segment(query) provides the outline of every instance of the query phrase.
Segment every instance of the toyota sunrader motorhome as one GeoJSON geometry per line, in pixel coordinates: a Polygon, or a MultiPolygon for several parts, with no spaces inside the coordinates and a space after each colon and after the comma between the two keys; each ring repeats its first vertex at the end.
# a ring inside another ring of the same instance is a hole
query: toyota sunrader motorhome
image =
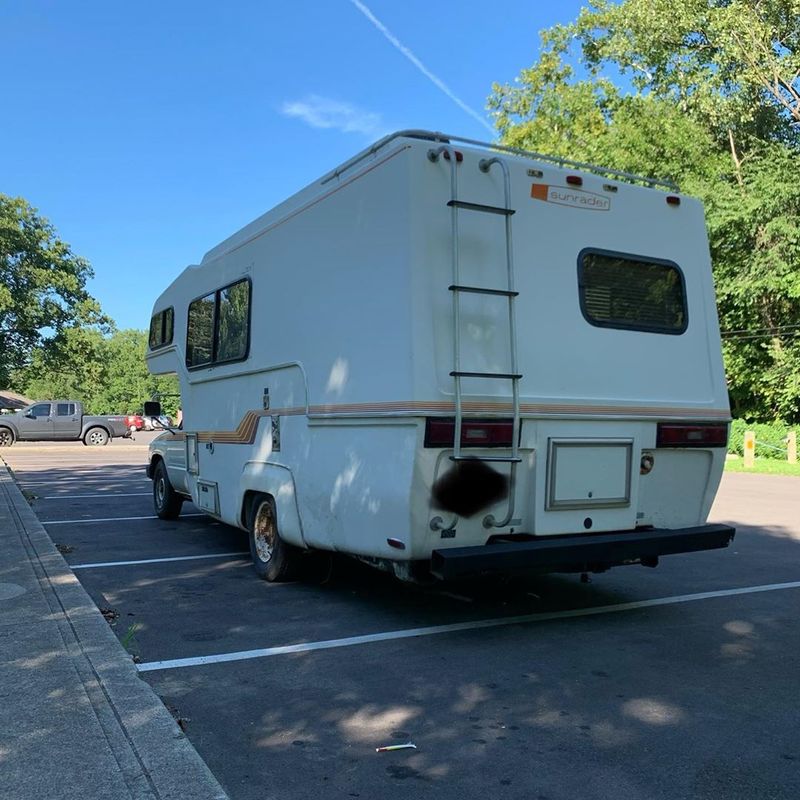
{"type": "Polygon", "coordinates": [[[445,578],[512,570],[597,571],[631,562],[654,566],[662,555],[726,547],[734,529],[705,523],[723,470],[730,419],[703,211],[699,202],[653,180],[420,130],[391,134],[228,238],[179,275],[154,304],[147,361],[152,373],[178,373],[184,414],[183,430],[164,434],[151,445],[149,467],[158,515],[174,518],[186,498],[217,519],[249,531],[255,569],[270,581],[283,579],[304,550],[348,553],[407,578],[421,571],[445,578]]]}

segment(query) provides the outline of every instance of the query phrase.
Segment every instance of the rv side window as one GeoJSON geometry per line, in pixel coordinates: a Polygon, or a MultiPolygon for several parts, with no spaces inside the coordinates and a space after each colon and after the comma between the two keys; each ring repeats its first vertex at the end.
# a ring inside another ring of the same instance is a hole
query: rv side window
{"type": "Polygon", "coordinates": [[[149,345],[151,350],[170,344],[173,338],[174,322],[174,311],[172,307],[166,309],[155,314],[151,319],[149,338],[149,345]]]}
{"type": "Polygon", "coordinates": [[[581,252],[578,259],[578,277],[581,311],[588,322],[595,326],[676,335],[685,332],[688,322],[684,279],[681,271],[673,262],[605,251],[588,249],[581,252]]]}
{"type": "Polygon", "coordinates": [[[191,302],[189,306],[187,332],[186,361],[187,367],[195,367],[210,364],[213,360],[214,320],[215,299],[216,292],[191,302]]]}
{"type": "Polygon", "coordinates": [[[250,289],[250,281],[244,280],[219,290],[217,336],[215,361],[228,361],[246,358],[248,348],[250,289]]]}
{"type": "Polygon", "coordinates": [[[251,284],[249,279],[244,279],[190,302],[187,328],[186,365],[191,368],[246,359],[249,352],[250,299],[251,284]]]}

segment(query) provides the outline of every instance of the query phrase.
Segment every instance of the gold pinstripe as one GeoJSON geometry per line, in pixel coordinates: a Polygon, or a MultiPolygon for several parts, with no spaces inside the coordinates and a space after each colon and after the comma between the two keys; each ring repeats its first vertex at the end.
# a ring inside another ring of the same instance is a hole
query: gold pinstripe
{"type": "MultiPolygon", "coordinates": [[[[666,407],[553,404],[541,404],[521,403],[520,408],[521,413],[531,415],[587,416],[684,419],[688,420],[729,421],[731,417],[728,409],[694,409],[666,407]]],[[[455,404],[449,401],[401,401],[397,402],[336,404],[309,406],[309,414],[338,416],[384,414],[392,413],[418,416],[426,414],[455,414],[455,404]]],[[[248,410],[234,431],[197,431],[198,442],[213,442],[217,444],[249,445],[254,443],[260,419],[267,416],[291,416],[306,415],[305,407],[286,407],[267,410],[248,410]]],[[[489,414],[512,413],[512,404],[503,402],[493,403],[466,401],[461,404],[464,412],[489,414]]],[[[185,439],[185,432],[173,434],[174,439],[185,439]]]]}

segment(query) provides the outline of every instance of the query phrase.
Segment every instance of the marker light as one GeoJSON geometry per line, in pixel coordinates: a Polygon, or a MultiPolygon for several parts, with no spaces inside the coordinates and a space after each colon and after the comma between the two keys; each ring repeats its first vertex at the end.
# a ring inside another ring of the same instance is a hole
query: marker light
{"type": "Polygon", "coordinates": [[[667,195],[666,200],[667,204],[675,206],[679,206],[681,202],[680,197],[675,195],[667,195]]]}
{"type": "Polygon", "coordinates": [[[566,183],[570,185],[579,186],[583,185],[583,181],[582,177],[575,175],[568,175],[566,178],[566,183]]]}

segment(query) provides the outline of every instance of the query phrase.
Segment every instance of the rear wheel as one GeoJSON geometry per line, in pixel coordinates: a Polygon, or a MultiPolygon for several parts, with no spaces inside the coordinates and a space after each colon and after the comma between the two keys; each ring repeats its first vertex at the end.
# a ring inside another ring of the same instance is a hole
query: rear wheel
{"type": "Polygon", "coordinates": [[[13,432],[9,429],[4,427],[0,427],[0,447],[7,447],[11,446],[14,442],[14,437],[13,432]]]}
{"type": "Polygon", "coordinates": [[[164,462],[159,460],[153,473],[153,493],[154,507],[157,515],[160,519],[171,520],[178,518],[183,504],[183,498],[175,492],[171,485],[164,462]]]}
{"type": "Polygon", "coordinates": [[[86,446],[103,446],[108,444],[109,439],[109,435],[103,428],[97,427],[93,427],[88,430],[84,437],[83,441],[86,446]]]}
{"type": "Polygon", "coordinates": [[[251,555],[255,569],[259,576],[270,582],[280,582],[288,580],[295,574],[298,565],[299,551],[284,541],[279,534],[273,498],[262,495],[256,495],[251,499],[248,516],[248,524],[251,555]]]}

